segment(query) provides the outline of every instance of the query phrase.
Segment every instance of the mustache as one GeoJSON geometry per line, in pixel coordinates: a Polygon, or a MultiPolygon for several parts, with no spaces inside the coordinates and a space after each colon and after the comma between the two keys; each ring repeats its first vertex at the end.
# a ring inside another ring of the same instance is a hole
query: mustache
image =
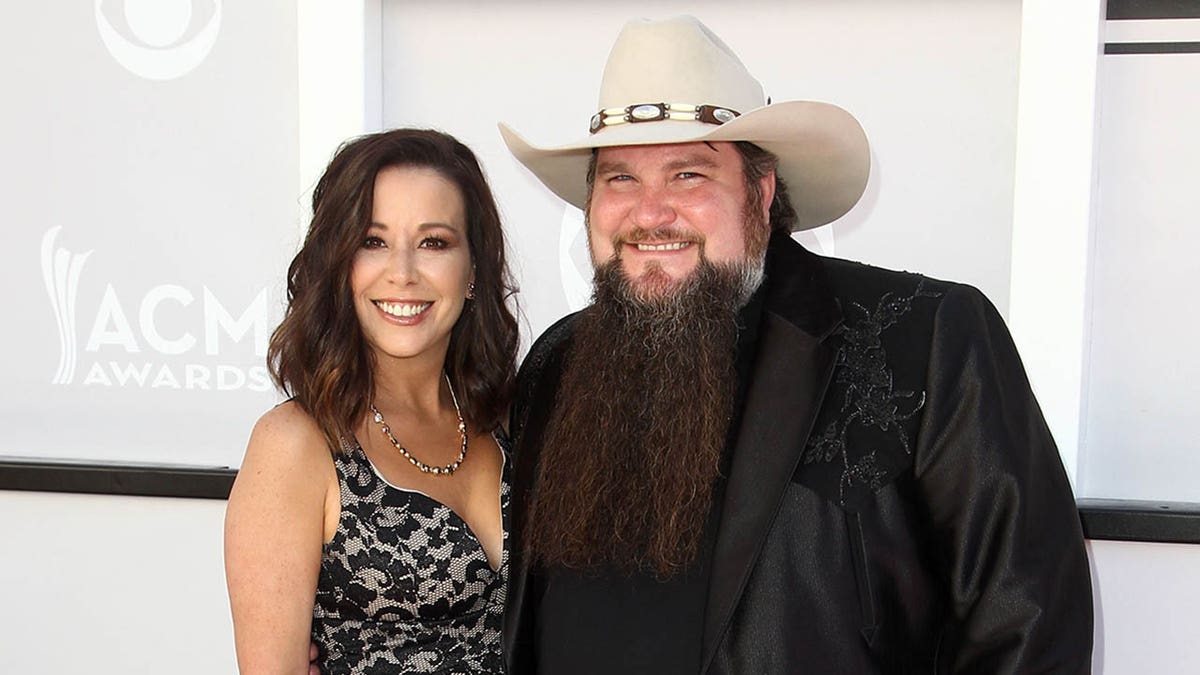
{"type": "Polygon", "coordinates": [[[619,251],[621,244],[655,243],[680,241],[699,244],[703,246],[705,239],[702,235],[693,231],[672,226],[663,226],[651,229],[636,228],[614,236],[612,242],[619,251]]]}

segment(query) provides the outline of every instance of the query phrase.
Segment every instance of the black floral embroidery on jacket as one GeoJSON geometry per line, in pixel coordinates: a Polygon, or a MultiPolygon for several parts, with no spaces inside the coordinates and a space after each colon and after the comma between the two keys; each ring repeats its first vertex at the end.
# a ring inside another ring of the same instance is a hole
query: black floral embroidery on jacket
{"type": "Polygon", "coordinates": [[[925,404],[925,392],[895,389],[887,353],[883,346],[882,334],[909,313],[916,299],[940,297],[941,293],[924,290],[925,279],[920,277],[912,294],[898,297],[889,292],[881,296],[873,310],[858,303],[850,304],[846,321],[835,331],[841,342],[836,358],[834,382],[843,386],[844,393],[839,412],[824,428],[811,437],[802,457],[804,464],[841,460],[842,468],[839,490],[839,502],[845,503],[847,488],[864,486],[873,491],[880,489],[889,471],[878,462],[877,447],[852,451],[847,442],[848,432],[853,428],[873,428],[895,440],[907,454],[911,454],[908,438],[900,423],[916,415],[925,404]]]}

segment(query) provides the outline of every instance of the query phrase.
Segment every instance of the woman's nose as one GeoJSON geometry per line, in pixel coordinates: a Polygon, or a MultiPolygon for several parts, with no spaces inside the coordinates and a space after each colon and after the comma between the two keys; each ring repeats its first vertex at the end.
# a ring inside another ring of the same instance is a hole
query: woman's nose
{"type": "Polygon", "coordinates": [[[410,285],[416,282],[418,275],[415,252],[406,248],[398,247],[391,251],[389,258],[389,267],[388,271],[390,281],[399,285],[410,285]]]}

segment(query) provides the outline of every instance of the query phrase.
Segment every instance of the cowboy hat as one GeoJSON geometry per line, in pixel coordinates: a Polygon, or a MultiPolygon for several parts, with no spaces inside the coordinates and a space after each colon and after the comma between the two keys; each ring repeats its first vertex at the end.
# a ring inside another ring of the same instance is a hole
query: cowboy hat
{"type": "Polygon", "coordinates": [[[613,146],[722,141],[749,141],[779,157],[778,176],[788,184],[798,216],[795,231],[817,227],[843,216],[861,198],[869,173],[869,147],[864,131],[852,115],[836,105],[812,101],[767,102],[762,87],[725,43],[694,17],[681,16],[660,21],[634,20],[625,25],[612,49],[600,85],[599,110],[590,121],[589,135],[580,141],[554,147],[536,147],[504,123],[499,124],[502,137],[512,154],[559,197],[583,210],[587,197],[586,174],[593,149],[613,146]]]}

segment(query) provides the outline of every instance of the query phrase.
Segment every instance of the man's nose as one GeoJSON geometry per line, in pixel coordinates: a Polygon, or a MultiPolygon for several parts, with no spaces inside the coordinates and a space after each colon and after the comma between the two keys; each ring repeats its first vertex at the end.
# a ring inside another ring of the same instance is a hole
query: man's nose
{"type": "Polygon", "coordinates": [[[631,213],[632,223],[642,229],[653,229],[668,225],[674,222],[676,215],[672,204],[664,189],[652,187],[646,187],[641,190],[636,203],[631,213]]]}

